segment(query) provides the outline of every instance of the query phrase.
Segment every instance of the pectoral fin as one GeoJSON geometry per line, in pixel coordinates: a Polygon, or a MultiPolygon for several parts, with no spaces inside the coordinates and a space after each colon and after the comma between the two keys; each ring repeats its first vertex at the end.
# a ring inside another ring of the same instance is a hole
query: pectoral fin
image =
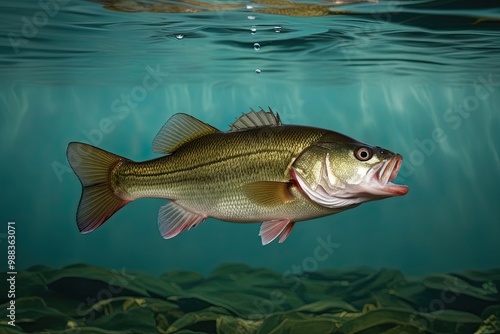
{"type": "Polygon", "coordinates": [[[198,213],[192,212],[171,201],[160,208],[158,219],[158,227],[163,238],[168,239],[174,237],[185,230],[189,230],[191,227],[195,227],[206,219],[206,216],[198,213]]]}
{"type": "Polygon", "coordinates": [[[267,245],[279,236],[279,243],[284,242],[289,235],[295,224],[295,222],[292,222],[288,219],[281,220],[273,220],[264,222],[261,226],[259,236],[261,235],[262,245],[267,245]]]}
{"type": "Polygon", "coordinates": [[[242,186],[242,190],[249,199],[256,204],[267,206],[274,206],[289,202],[293,200],[293,196],[289,190],[291,183],[285,182],[263,181],[259,181],[246,184],[242,186]]]}

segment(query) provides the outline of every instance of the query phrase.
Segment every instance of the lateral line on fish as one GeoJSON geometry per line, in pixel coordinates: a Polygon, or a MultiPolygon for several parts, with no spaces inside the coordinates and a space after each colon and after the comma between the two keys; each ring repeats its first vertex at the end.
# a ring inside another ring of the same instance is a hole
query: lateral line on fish
{"type": "Polygon", "coordinates": [[[263,222],[260,235],[264,245],[279,237],[279,243],[287,238],[296,222],[327,216],[355,207],[365,202],[407,194],[408,187],[394,183],[402,163],[402,156],[377,146],[368,145],[334,131],[298,125],[283,125],[277,113],[261,109],[240,116],[231,126],[229,131],[222,132],[188,114],[174,114],[156,136],[152,146],[154,152],[168,155],[147,161],[136,162],[87,144],[74,142],[69,143],[66,152],[67,160],[82,184],[82,192],[76,215],[77,226],[81,233],[88,233],[99,227],[125,205],[139,198],[164,198],[172,201],[161,207],[158,217],[159,230],[164,238],[170,238],[197,225],[208,217],[239,223],[263,222]]]}
{"type": "MultiPolygon", "coordinates": [[[[122,175],[126,176],[147,177],[169,175],[176,174],[180,173],[193,171],[197,169],[212,165],[230,161],[230,160],[240,158],[245,156],[249,156],[256,155],[264,153],[281,152],[288,152],[292,155],[294,153],[290,150],[261,150],[250,153],[244,153],[227,157],[222,158],[201,164],[180,169],[173,170],[157,173],[147,173],[141,169],[139,176],[138,172],[131,170],[122,174],[122,175]]],[[[137,162],[136,165],[151,163],[151,161],[146,161],[144,162],[137,162]]]]}

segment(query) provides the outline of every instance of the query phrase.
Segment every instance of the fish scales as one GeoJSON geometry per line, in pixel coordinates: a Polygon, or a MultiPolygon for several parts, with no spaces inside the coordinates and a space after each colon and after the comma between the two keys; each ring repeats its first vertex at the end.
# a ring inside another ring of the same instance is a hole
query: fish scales
{"type": "Polygon", "coordinates": [[[305,148],[318,141],[328,131],[307,127],[290,125],[277,127],[253,128],[231,132],[218,132],[194,140],[183,146],[171,155],[145,162],[126,162],[116,171],[123,184],[123,191],[137,198],[144,197],[175,198],[177,203],[222,220],[237,219],[241,221],[255,222],[261,220],[300,216],[303,220],[318,214],[327,215],[335,210],[324,208],[309,200],[296,190],[294,194],[295,201],[276,206],[269,207],[256,204],[249,200],[242,191],[241,186],[246,183],[265,180],[269,181],[286,182],[291,181],[290,168],[294,160],[305,148]]]}
{"type": "Polygon", "coordinates": [[[393,184],[402,163],[402,156],[382,148],[365,144],[333,131],[298,125],[282,125],[279,115],[259,109],[240,116],[231,126],[230,131],[223,132],[187,114],[174,114],[160,131],[153,142],[153,151],[165,156],[147,161],[135,162],[84,143],[69,143],[67,150],[68,161],[82,183],[82,192],[76,218],[79,231],[85,234],[96,229],[121,208],[133,200],[144,197],[169,199],[159,210],[158,225],[161,235],[167,239],[198,225],[209,217],[231,222],[244,223],[263,221],[259,235],[264,246],[279,237],[279,242],[283,242],[290,234],[296,222],[317,218],[353,208],[364,202],[407,194],[409,187],[393,184]]]}

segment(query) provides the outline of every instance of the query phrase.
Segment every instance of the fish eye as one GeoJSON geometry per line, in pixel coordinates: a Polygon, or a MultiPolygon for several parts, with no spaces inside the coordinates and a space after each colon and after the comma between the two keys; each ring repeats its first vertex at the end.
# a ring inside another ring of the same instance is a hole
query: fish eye
{"type": "Polygon", "coordinates": [[[355,152],[355,156],[358,160],[362,161],[366,161],[370,159],[373,155],[373,153],[371,149],[367,147],[359,147],[355,152]]]}

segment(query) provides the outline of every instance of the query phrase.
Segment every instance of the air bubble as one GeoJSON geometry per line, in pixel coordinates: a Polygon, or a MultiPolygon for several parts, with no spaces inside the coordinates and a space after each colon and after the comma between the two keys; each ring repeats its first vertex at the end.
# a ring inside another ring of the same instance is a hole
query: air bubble
{"type": "Polygon", "coordinates": [[[252,26],[250,30],[252,35],[254,35],[257,31],[257,30],[256,26],[252,26]]]}
{"type": "Polygon", "coordinates": [[[175,38],[179,40],[183,39],[184,37],[184,35],[182,34],[179,34],[175,35],[175,38]]]}
{"type": "Polygon", "coordinates": [[[254,49],[255,51],[259,51],[260,49],[260,44],[258,43],[254,43],[254,49]]]}
{"type": "Polygon", "coordinates": [[[248,4],[246,6],[247,11],[248,10],[252,10],[254,7],[252,5],[248,4]]]}
{"type": "Polygon", "coordinates": [[[282,28],[281,26],[276,26],[275,25],[274,30],[276,33],[280,33],[282,28]]]}
{"type": "Polygon", "coordinates": [[[256,17],[252,15],[250,15],[246,17],[250,20],[254,20],[256,17]]]}
{"type": "Polygon", "coordinates": [[[256,74],[260,74],[261,72],[261,70],[260,69],[256,69],[255,72],[256,74]]]}

